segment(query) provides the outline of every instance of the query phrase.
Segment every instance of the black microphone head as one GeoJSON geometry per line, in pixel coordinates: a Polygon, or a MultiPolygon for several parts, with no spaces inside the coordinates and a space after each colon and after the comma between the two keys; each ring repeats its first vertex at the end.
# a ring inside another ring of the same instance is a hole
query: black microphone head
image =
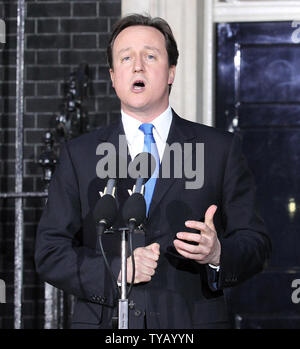
{"type": "Polygon", "coordinates": [[[128,222],[132,219],[134,219],[137,226],[139,225],[145,220],[146,216],[146,203],[144,198],[142,194],[138,193],[135,193],[128,197],[123,207],[122,213],[124,221],[128,222]]]}
{"type": "Polygon", "coordinates": [[[102,220],[105,220],[106,224],[106,227],[111,227],[114,223],[117,217],[117,211],[118,213],[116,201],[114,197],[110,195],[104,195],[97,203],[94,209],[93,214],[95,222],[98,223],[102,220]]]}
{"type": "Polygon", "coordinates": [[[156,161],[154,157],[154,156],[147,152],[142,152],[137,155],[132,162],[129,163],[128,168],[128,173],[129,177],[134,178],[134,179],[141,178],[145,179],[144,183],[145,182],[152,176],[156,168],[156,161]]]}

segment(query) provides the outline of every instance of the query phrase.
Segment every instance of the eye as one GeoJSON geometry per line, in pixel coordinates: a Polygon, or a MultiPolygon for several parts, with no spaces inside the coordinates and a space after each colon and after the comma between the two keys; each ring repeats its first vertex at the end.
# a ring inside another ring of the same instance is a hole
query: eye
{"type": "Polygon", "coordinates": [[[121,61],[124,62],[129,61],[130,57],[128,56],[121,58],[121,61]]]}
{"type": "Polygon", "coordinates": [[[151,54],[148,54],[147,58],[150,60],[154,60],[155,58],[155,56],[151,54]]]}

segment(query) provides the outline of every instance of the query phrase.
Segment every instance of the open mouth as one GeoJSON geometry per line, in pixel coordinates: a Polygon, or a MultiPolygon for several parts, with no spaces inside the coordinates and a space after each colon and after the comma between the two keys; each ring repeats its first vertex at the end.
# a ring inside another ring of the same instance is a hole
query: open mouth
{"type": "Polygon", "coordinates": [[[136,91],[140,91],[144,89],[145,88],[145,84],[143,80],[136,80],[133,84],[133,90],[136,91]]]}

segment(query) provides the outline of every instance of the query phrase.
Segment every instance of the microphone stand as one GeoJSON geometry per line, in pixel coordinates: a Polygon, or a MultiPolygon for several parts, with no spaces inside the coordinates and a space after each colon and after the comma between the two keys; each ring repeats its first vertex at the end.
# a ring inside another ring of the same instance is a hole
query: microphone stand
{"type": "MultiPolygon", "coordinates": [[[[127,243],[127,230],[130,234],[129,228],[121,228],[117,229],[110,229],[103,232],[105,234],[116,232],[121,232],[121,291],[118,292],[119,296],[118,305],[118,329],[128,329],[128,310],[127,285],[127,256],[128,252],[127,243]]],[[[114,276],[110,268],[102,243],[102,232],[98,233],[99,243],[100,247],[106,266],[110,272],[112,278],[117,286],[117,281],[114,276]]]]}
{"type": "Polygon", "coordinates": [[[119,306],[118,327],[120,329],[128,329],[128,309],[127,286],[127,234],[128,228],[121,228],[121,283],[121,297],[118,302],[119,306]]]}
{"type": "MultiPolygon", "coordinates": [[[[118,323],[118,329],[128,329],[128,308],[129,306],[128,301],[128,297],[131,291],[132,286],[134,281],[135,270],[134,265],[134,260],[132,260],[133,266],[133,273],[132,278],[131,285],[127,291],[127,263],[128,247],[127,243],[128,239],[128,233],[130,240],[130,249],[132,254],[132,234],[133,232],[131,224],[128,228],[110,229],[103,232],[105,234],[117,232],[121,233],[121,293],[118,289],[118,294],[120,298],[118,300],[118,320],[113,327],[114,329],[118,323]]],[[[106,257],[102,242],[101,233],[98,233],[99,243],[100,247],[106,266],[110,272],[113,281],[117,284],[117,281],[110,268],[109,263],[106,257]]]]}
{"type": "MultiPolygon", "coordinates": [[[[128,329],[128,296],[134,283],[135,271],[135,266],[132,248],[132,237],[135,227],[141,224],[144,219],[145,219],[146,205],[143,195],[140,193],[133,193],[127,200],[124,207],[126,207],[123,214],[123,219],[128,222],[128,228],[120,228],[115,231],[121,232],[121,293],[117,290],[120,297],[118,303],[118,329],[128,329]],[[131,286],[127,295],[127,262],[128,248],[127,244],[128,236],[129,232],[131,254],[133,267],[131,286]]],[[[113,282],[118,283],[112,272],[108,262],[106,258],[101,239],[101,232],[99,238],[100,247],[107,267],[110,272],[113,282]]],[[[105,203],[104,198],[111,198],[113,197],[104,195],[100,203],[100,209],[107,209],[107,204],[112,205],[111,199],[106,199],[105,203]]],[[[104,224],[108,225],[112,225],[112,218],[109,222],[104,224]]],[[[96,209],[99,211],[99,204],[96,209]]]]}

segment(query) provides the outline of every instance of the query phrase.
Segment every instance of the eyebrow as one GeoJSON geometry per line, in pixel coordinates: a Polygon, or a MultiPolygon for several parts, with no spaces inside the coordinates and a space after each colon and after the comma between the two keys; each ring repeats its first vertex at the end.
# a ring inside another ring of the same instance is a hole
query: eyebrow
{"type": "MultiPolygon", "coordinates": [[[[146,49],[157,51],[158,53],[162,52],[157,48],[152,46],[146,45],[143,47],[146,49]]],[[[132,47],[126,47],[128,48],[120,49],[117,53],[117,55],[119,55],[125,52],[130,51],[131,48],[132,50],[132,47]]]]}
{"type": "Polygon", "coordinates": [[[125,48],[118,51],[117,54],[119,55],[124,52],[128,51],[132,48],[130,47],[126,48],[125,48]]]}
{"type": "Polygon", "coordinates": [[[160,53],[161,52],[158,48],[151,46],[146,45],[145,47],[144,45],[144,48],[156,51],[160,53]]]}

